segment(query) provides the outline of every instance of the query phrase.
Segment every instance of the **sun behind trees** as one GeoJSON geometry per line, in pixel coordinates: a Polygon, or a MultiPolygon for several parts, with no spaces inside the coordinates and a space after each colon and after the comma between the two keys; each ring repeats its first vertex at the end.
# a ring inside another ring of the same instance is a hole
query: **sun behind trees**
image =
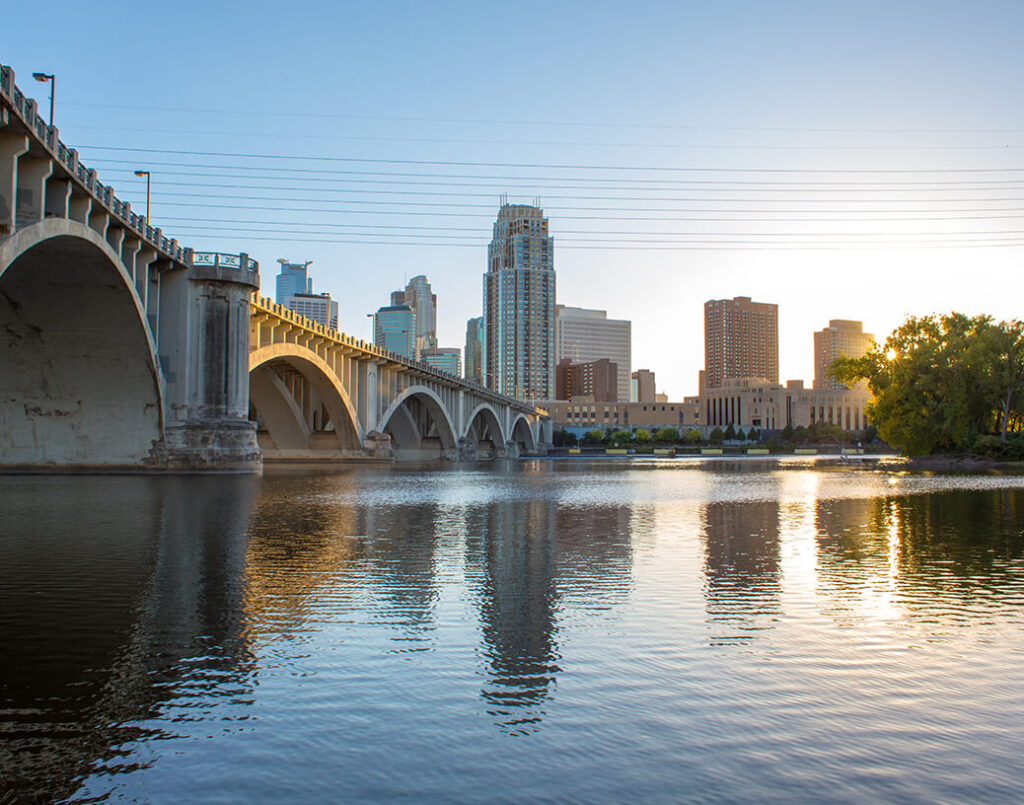
{"type": "Polygon", "coordinates": [[[1024,458],[1024,435],[1020,434],[1024,407],[1024,324],[1018,321],[994,323],[990,316],[969,317],[956,312],[947,315],[911,316],[880,345],[876,343],[868,353],[858,358],[839,357],[830,368],[837,380],[849,383],[865,378],[875,398],[867,411],[881,438],[907,455],[916,456],[944,452],[978,451],[1009,458],[1024,458]]]}

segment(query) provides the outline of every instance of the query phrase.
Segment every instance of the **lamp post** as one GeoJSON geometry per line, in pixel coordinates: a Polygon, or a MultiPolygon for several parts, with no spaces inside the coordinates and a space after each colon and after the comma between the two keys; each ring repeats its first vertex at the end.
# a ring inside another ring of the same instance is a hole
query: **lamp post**
{"type": "Polygon", "coordinates": [[[133,174],[138,177],[146,177],[146,216],[147,226],[150,222],[150,199],[151,179],[151,175],[150,171],[136,170],[133,174]]]}
{"type": "Polygon", "coordinates": [[[49,123],[52,128],[53,123],[54,113],[55,74],[49,74],[41,72],[34,72],[32,75],[36,80],[44,83],[49,82],[50,84],[50,118],[49,123]]]}

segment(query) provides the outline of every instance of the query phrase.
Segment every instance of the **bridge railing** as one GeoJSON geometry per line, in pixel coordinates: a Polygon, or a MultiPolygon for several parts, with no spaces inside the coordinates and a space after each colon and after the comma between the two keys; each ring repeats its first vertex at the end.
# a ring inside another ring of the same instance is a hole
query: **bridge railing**
{"type": "Polygon", "coordinates": [[[245,271],[250,274],[250,279],[258,284],[258,273],[259,263],[244,253],[240,254],[231,254],[216,252],[195,252],[187,249],[187,262],[193,266],[217,268],[226,268],[245,271]]]}
{"type": "Polygon", "coordinates": [[[251,300],[254,309],[270,313],[323,337],[373,356],[405,366],[447,382],[469,387],[473,392],[494,401],[511,404],[527,411],[536,412],[541,410],[527,402],[514,398],[510,398],[466,380],[453,373],[438,368],[424,362],[411,359],[389,350],[381,348],[371,343],[347,335],[297,313],[267,297],[262,297],[257,293],[253,293],[251,300]]]}
{"type": "Polygon", "coordinates": [[[106,208],[112,216],[157,250],[173,260],[187,264],[190,250],[179,245],[176,239],[166,237],[160,228],[153,228],[145,217],[132,212],[130,204],[117,198],[112,187],[101,183],[97,178],[95,170],[88,168],[79,161],[77,150],[60,141],[58,127],[49,124],[38,113],[38,106],[35,100],[27,97],[15,84],[14,70],[10,67],[0,64],[0,93],[21,119],[27,129],[78,184],[96,201],[106,208]]]}

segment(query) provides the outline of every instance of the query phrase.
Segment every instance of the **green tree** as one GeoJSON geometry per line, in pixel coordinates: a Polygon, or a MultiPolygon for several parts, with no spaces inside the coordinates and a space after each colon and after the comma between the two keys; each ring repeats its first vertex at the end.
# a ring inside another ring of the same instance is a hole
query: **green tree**
{"type": "Polygon", "coordinates": [[[603,443],[605,440],[605,434],[599,429],[593,429],[585,434],[583,439],[584,443],[594,445],[603,443]]]}
{"type": "Polygon", "coordinates": [[[925,455],[940,451],[964,451],[980,434],[992,431],[1011,419],[1011,411],[1021,395],[1021,358],[1024,353],[1019,322],[994,324],[989,316],[969,317],[959,313],[909,318],[880,345],[876,345],[861,358],[838,358],[831,367],[834,378],[849,383],[865,378],[874,397],[866,412],[883,440],[909,455],[925,455]]]}
{"type": "Polygon", "coordinates": [[[744,441],[747,439],[747,435],[741,427],[736,432],[735,438],[739,441],[744,441]]]}
{"type": "Polygon", "coordinates": [[[552,437],[552,444],[557,447],[570,446],[575,446],[578,440],[575,434],[565,429],[560,429],[553,432],[552,437]]]}
{"type": "Polygon", "coordinates": [[[692,444],[695,444],[702,441],[703,437],[701,433],[698,429],[694,428],[687,433],[686,440],[692,444]]]}
{"type": "Polygon", "coordinates": [[[644,444],[651,441],[651,435],[649,431],[643,428],[638,428],[633,435],[633,439],[638,443],[644,444]]]}
{"type": "Polygon", "coordinates": [[[618,448],[630,443],[631,439],[631,435],[628,431],[620,430],[616,430],[607,438],[607,444],[609,447],[618,448]]]}
{"type": "Polygon", "coordinates": [[[658,430],[654,435],[654,441],[661,443],[677,443],[680,439],[680,434],[675,428],[668,427],[658,430]]]}
{"type": "Polygon", "coordinates": [[[736,439],[736,431],[732,423],[729,423],[724,433],[724,439],[730,441],[736,439]]]}
{"type": "Polygon", "coordinates": [[[1015,412],[1020,410],[1024,388],[1024,322],[1012,321],[989,326],[982,333],[972,348],[971,359],[989,368],[989,376],[992,393],[997,402],[995,428],[999,435],[1001,443],[1006,444],[1008,431],[1015,412]]]}
{"type": "Polygon", "coordinates": [[[721,445],[725,437],[725,432],[719,427],[715,427],[710,433],[708,438],[709,438],[710,443],[717,445],[721,445]]]}

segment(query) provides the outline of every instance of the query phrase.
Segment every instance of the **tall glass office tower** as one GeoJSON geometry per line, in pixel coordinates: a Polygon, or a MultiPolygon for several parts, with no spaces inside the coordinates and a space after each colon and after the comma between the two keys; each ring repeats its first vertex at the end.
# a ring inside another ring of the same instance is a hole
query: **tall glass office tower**
{"type": "Polygon", "coordinates": [[[291,263],[284,259],[277,260],[281,266],[281,271],[276,277],[275,300],[278,304],[286,304],[287,298],[300,294],[312,294],[312,279],[308,274],[308,267],[312,261],[308,261],[304,263],[291,263]]]}
{"type": "Polygon", "coordinates": [[[416,358],[415,341],[415,314],[410,306],[402,304],[380,307],[374,316],[374,345],[386,349],[408,358],[416,358]]]}
{"type": "Polygon", "coordinates": [[[502,203],[493,230],[493,237],[488,249],[488,265],[484,280],[484,310],[486,341],[486,385],[496,391],[523,399],[552,399],[554,394],[555,364],[555,276],[553,264],[553,240],[549,235],[549,223],[540,207],[502,203]]]}

